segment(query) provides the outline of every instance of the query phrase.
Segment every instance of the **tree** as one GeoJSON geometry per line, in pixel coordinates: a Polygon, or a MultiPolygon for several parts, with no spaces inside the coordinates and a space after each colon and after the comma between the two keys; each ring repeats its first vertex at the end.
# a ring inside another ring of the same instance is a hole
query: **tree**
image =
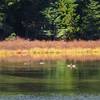
{"type": "MultiPolygon", "coordinates": [[[[10,14],[9,9],[10,7],[14,5],[21,0],[0,0],[0,33],[3,35],[0,36],[0,40],[5,39],[6,36],[7,38],[10,34],[14,33],[14,31],[13,27],[9,24],[8,24],[7,20],[8,22],[7,17],[8,11],[10,14]]],[[[13,20],[13,19],[12,18],[12,20],[13,20]]]]}
{"type": "Polygon", "coordinates": [[[12,33],[16,33],[18,36],[26,38],[37,39],[41,39],[41,38],[43,34],[42,29],[43,24],[44,26],[44,20],[43,16],[40,11],[45,7],[47,6],[49,1],[39,0],[0,0],[0,26],[2,26],[2,30],[4,31],[4,34],[1,35],[3,35],[7,33],[9,33],[6,37],[10,35],[12,33]]]}
{"type": "Polygon", "coordinates": [[[57,33],[56,37],[59,38],[66,39],[70,39],[74,38],[75,34],[74,34],[78,29],[78,27],[76,27],[77,19],[80,17],[76,15],[76,11],[77,5],[75,2],[75,0],[58,0],[55,2],[51,3],[51,5],[43,11],[43,13],[51,25],[52,24],[56,26],[56,35],[57,33]]]}
{"type": "Polygon", "coordinates": [[[85,9],[81,9],[83,10],[83,15],[81,19],[82,19],[82,22],[80,26],[82,26],[80,28],[80,30],[81,28],[80,33],[82,33],[82,37],[85,39],[100,39],[100,3],[98,1],[94,0],[88,0],[90,1],[86,4],[85,9]]]}

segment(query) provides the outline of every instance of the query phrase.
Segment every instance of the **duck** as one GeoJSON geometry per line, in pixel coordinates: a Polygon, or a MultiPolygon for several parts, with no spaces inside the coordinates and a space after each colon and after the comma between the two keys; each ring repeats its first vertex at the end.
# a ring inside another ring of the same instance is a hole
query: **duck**
{"type": "Polygon", "coordinates": [[[77,68],[75,64],[70,64],[66,66],[72,69],[74,68],[75,70],[77,68]]]}
{"type": "Polygon", "coordinates": [[[29,63],[28,62],[24,62],[24,65],[29,65],[29,63]]]}
{"type": "Polygon", "coordinates": [[[42,65],[46,63],[43,62],[38,63],[42,65]]]}

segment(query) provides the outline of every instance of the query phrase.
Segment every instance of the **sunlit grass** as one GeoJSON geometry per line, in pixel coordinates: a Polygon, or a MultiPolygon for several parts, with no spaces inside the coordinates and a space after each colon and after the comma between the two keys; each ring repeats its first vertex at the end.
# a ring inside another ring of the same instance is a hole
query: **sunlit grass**
{"type": "Polygon", "coordinates": [[[38,56],[59,56],[57,55],[64,56],[89,56],[87,55],[94,56],[100,56],[100,48],[69,48],[65,49],[67,48],[63,49],[49,48],[50,49],[46,48],[32,48],[34,49],[20,50],[22,49],[16,50],[0,50],[0,57],[3,58],[1,57],[5,58],[3,57],[19,56],[21,57],[22,56],[29,56],[33,57],[38,56]]]}
{"type": "Polygon", "coordinates": [[[53,58],[51,59],[62,58],[60,57],[65,58],[63,57],[78,59],[88,59],[86,58],[93,59],[100,59],[100,40],[96,41],[75,41],[77,40],[73,41],[36,41],[38,40],[32,41],[20,39],[16,39],[18,40],[10,41],[4,41],[0,42],[0,62],[3,58],[3,60],[7,59],[8,60],[17,60],[15,61],[19,60],[19,61],[23,59],[26,60],[36,59],[40,59],[40,58],[42,59],[47,58],[45,59],[53,58]]]}

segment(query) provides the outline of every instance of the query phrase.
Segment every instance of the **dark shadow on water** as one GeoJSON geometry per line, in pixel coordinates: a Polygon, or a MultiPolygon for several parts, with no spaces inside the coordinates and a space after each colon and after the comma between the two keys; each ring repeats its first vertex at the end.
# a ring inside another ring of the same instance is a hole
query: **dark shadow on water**
{"type": "MultiPolygon", "coordinates": [[[[61,61],[57,61],[53,62],[51,60],[49,64],[48,62],[41,66],[37,68],[28,69],[27,67],[23,69],[25,70],[16,69],[16,68],[12,70],[0,69],[0,94],[4,94],[8,93],[15,94],[30,94],[49,93],[47,94],[52,93],[67,95],[74,94],[91,94],[95,95],[100,94],[100,85],[99,87],[100,81],[100,63],[99,61],[85,62],[70,62],[65,60],[61,61]],[[66,66],[71,63],[73,63],[76,65],[77,69],[72,69],[66,66]],[[50,67],[51,66],[53,67],[50,67]]],[[[34,62],[32,66],[34,66],[36,65],[34,62]]]]}

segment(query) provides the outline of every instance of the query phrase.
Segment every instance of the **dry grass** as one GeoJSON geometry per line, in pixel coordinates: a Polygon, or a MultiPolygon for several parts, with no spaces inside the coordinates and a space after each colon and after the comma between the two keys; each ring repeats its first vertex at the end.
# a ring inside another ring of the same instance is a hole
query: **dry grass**
{"type": "Polygon", "coordinates": [[[100,40],[96,41],[71,41],[67,42],[63,41],[36,41],[38,40],[32,41],[20,39],[16,39],[18,40],[10,41],[4,41],[0,42],[0,61],[8,61],[12,62],[17,61],[15,62],[25,61],[26,63],[26,61],[30,62],[28,61],[39,60],[54,60],[61,59],[78,60],[84,61],[87,60],[100,60],[100,40]]]}
{"type": "Polygon", "coordinates": [[[66,42],[64,41],[36,41],[38,40],[32,41],[20,39],[16,39],[18,40],[10,41],[4,41],[0,42],[0,49],[24,49],[37,48],[35,47],[42,48],[75,48],[79,47],[84,48],[91,48],[100,47],[100,40],[96,41],[75,41],[77,40],[73,41],[66,42]]]}
{"type": "Polygon", "coordinates": [[[100,48],[77,48],[71,49],[73,48],[66,48],[68,49],[64,48],[62,49],[58,48],[60,49],[56,48],[58,49],[54,48],[48,48],[50,49],[46,48],[35,48],[31,49],[28,49],[24,50],[18,49],[20,50],[0,50],[0,57],[1,61],[3,58],[3,60],[9,58],[10,58],[11,61],[11,58],[13,62],[13,60],[18,61],[20,60],[21,61],[25,60],[24,61],[38,60],[39,59],[44,60],[48,60],[52,59],[51,60],[64,58],[65,59],[69,59],[84,60],[88,59],[92,60],[90,59],[100,60],[100,48]],[[16,58],[20,57],[19,58],[19,59],[16,58]]]}

